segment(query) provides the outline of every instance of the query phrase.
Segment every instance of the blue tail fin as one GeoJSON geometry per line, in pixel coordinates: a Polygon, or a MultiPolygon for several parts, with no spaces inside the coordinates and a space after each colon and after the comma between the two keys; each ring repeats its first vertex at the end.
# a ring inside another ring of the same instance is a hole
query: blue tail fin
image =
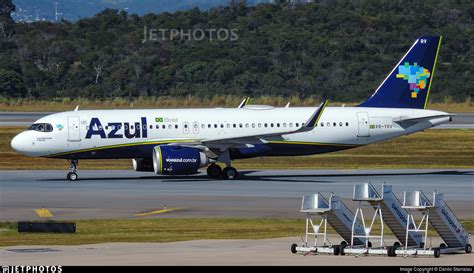
{"type": "Polygon", "coordinates": [[[359,105],[361,107],[401,108],[411,108],[424,109],[426,106],[433,77],[437,58],[442,37],[422,36],[416,40],[409,50],[368,100],[359,105]]]}

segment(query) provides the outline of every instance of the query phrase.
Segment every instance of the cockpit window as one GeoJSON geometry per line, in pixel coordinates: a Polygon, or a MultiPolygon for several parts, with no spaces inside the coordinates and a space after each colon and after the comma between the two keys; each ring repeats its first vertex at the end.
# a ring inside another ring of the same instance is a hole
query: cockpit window
{"type": "Polygon", "coordinates": [[[28,130],[32,130],[42,132],[52,132],[53,130],[53,128],[51,124],[45,123],[34,123],[36,124],[32,124],[28,129],[28,130]]]}

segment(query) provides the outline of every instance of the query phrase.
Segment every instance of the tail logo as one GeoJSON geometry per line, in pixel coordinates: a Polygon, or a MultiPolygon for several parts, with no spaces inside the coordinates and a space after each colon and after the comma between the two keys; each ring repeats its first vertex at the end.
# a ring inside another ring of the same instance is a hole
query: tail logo
{"type": "Polygon", "coordinates": [[[398,68],[398,74],[396,74],[396,77],[408,81],[411,93],[411,98],[416,99],[419,91],[425,89],[427,85],[428,81],[430,77],[430,72],[429,70],[418,65],[416,62],[412,65],[409,64],[409,62],[405,62],[404,65],[400,65],[398,68]]]}

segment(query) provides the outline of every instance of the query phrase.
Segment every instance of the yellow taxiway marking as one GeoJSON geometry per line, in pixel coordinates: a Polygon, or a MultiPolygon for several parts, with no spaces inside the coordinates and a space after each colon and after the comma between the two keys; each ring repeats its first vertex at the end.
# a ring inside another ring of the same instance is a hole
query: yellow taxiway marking
{"type": "Polygon", "coordinates": [[[155,210],[153,211],[147,212],[136,214],[133,215],[139,217],[145,216],[148,216],[153,215],[166,213],[174,211],[184,210],[186,208],[168,208],[166,209],[155,210]]]}
{"type": "Polygon", "coordinates": [[[40,209],[36,209],[35,211],[39,217],[44,218],[49,218],[53,217],[52,213],[47,209],[46,208],[42,208],[40,209]]]}

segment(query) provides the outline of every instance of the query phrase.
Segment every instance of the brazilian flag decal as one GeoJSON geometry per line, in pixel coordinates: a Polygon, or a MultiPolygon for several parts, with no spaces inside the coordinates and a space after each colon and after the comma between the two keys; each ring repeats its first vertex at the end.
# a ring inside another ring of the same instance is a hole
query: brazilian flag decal
{"type": "Polygon", "coordinates": [[[158,117],[154,119],[156,120],[154,121],[159,122],[163,122],[163,118],[162,117],[158,117]]]}

